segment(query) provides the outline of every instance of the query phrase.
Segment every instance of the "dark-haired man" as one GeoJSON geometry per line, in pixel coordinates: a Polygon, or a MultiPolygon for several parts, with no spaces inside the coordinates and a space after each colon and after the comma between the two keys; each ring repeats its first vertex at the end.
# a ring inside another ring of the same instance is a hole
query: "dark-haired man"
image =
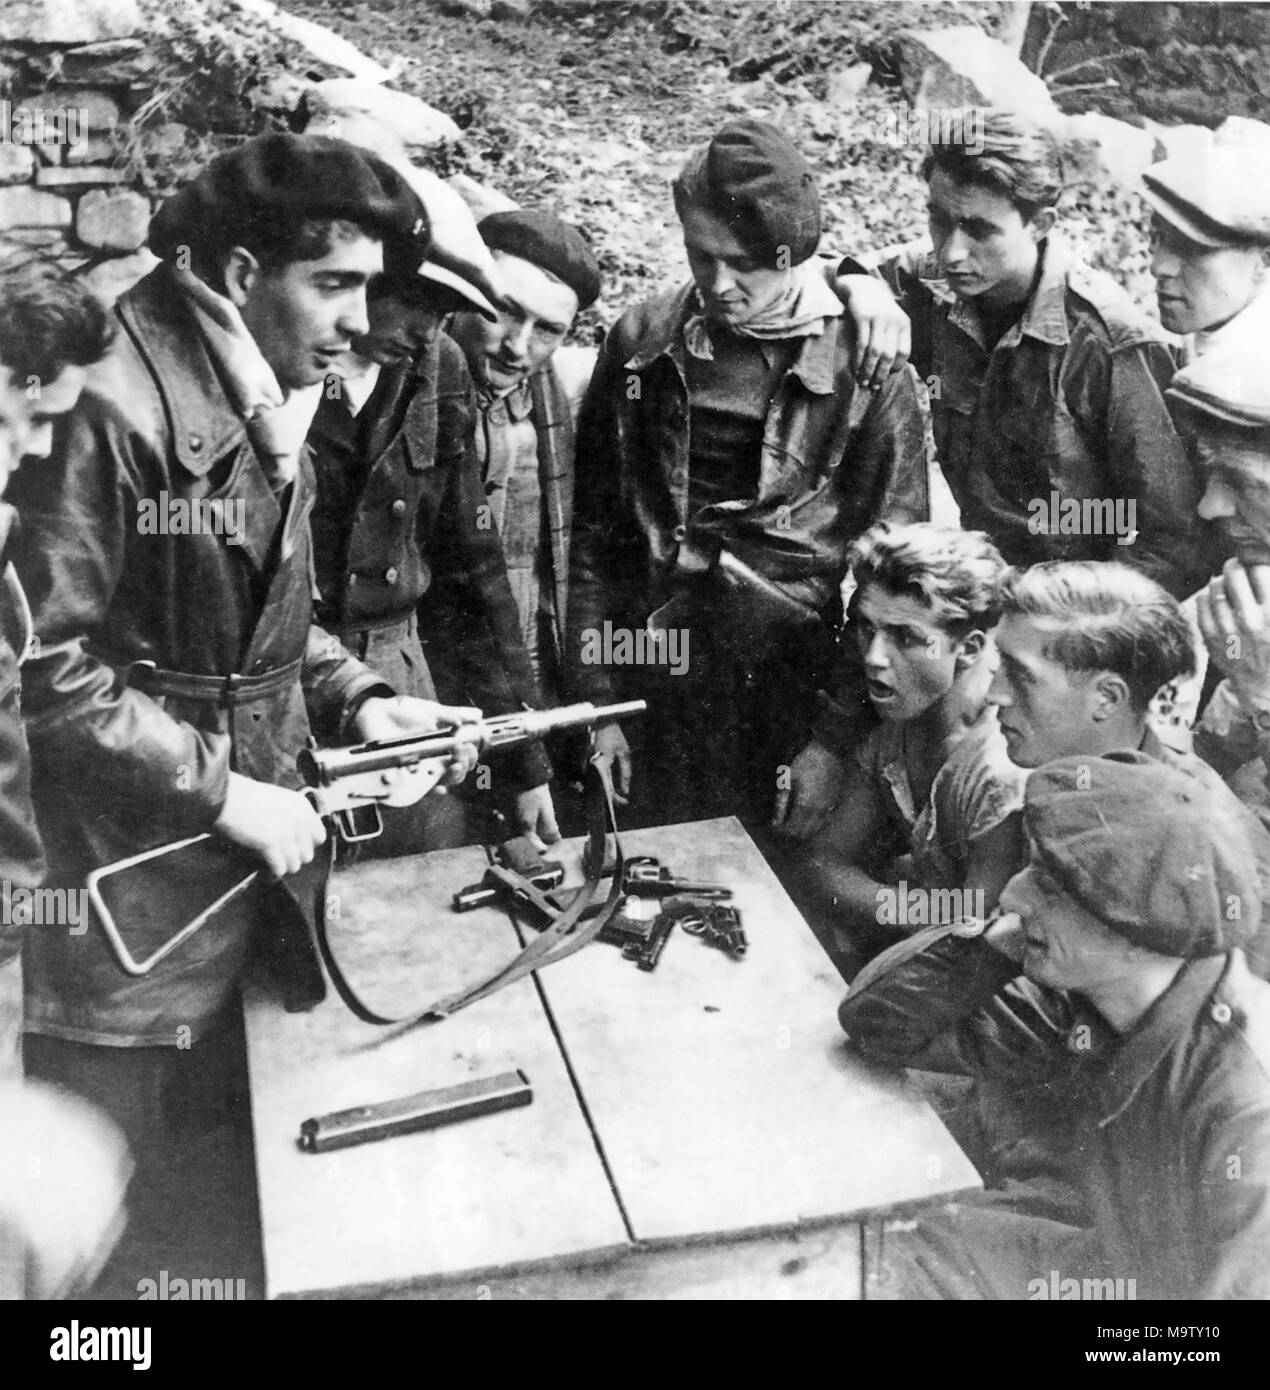
{"type": "Polygon", "coordinates": [[[642,817],[664,821],[730,812],[765,822],[814,714],[814,693],[827,672],[841,609],[839,593],[851,540],[879,519],[923,520],[929,512],[925,434],[916,385],[909,372],[893,373],[872,393],[856,381],[855,334],[813,260],[820,234],[819,199],[812,172],[788,138],[766,122],[748,119],[729,124],[693,153],[673,185],[691,279],[679,289],[628,311],[609,333],[580,415],[566,661],[571,690],[580,696],[608,699],[619,689],[650,701],[634,753],[617,727],[599,730],[596,742],[616,760],[618,789],[636,794],[642,817]]]}
{"type": "MultiPolygon", "coordinates": [[[[26,943],[29,1071],[94,1099],[121,1123],[138,1159],[138,1183],[177,1190],[185,1221],[197,1202],[174,1149],[173,1109],[232,1041],[232,1003],[249,948],[303,930],[303,917],[319,909],[322,823],[302,794],[295,759],[309,732],[309,709],[350,738],[400,737],[473,716],[402,696],[311,623],[309,515],[314,485],[304,441],[323,378],[366,325],[366,286],[382,270],[383,246],[409,240],[423,223],[420,203],[388,166],[336,139],[270,134],[220,156],[159,210],[149,240],[163,263],[119,300],[116,349],[96,368],[47,465],[19,476],[16,499],[25,519],[17,563],[30,598],[41,651],[27,663],[24,692],[36,803],[54,886],[80,893],[87,871],[176,839],[213,832],[169,870],[186,876],[127,915],[133,950],[147,955],[208,898],[206,875],[224,885],[226,859],[260,863],[270,872],[146,976],[125,975],[95,925],[78,934],[46,925],[26,943]]],[[[455,780],[475,761],[467,749],[448,772],[455,780]]]]}
{"type": "Polygon", "coordinates": [[[575,429],[579,407],[595,364],[595,349],[564,343],[578,314],[592,305],[600,293],[601,277],[594,255],[579,230],[553,215],[536,209],[515,209],[486,216],[478,229],[501,274],[502,301],[493,321],[466,310],[454,316],[449,330],[465,354],[477,391],[476,449],[488,498],[502,541],[521,628],[540,691],[549,704],[562,700],[562,660],[574,491],[575,429]]]}
{"type": "Polygon", "coordinates": [[[879,269],[913,322],[913,363],[931,390],[937,454],[966,526],[987,531],[1010,564],[1025,565],[1048,559],[1113,559],[1143,570],[1180,598],[1192,592],[1206,575],[1192,535],[1196,490],[1162,397],[1175,365],[1166,342],[1109,277],[1076,261],[1056,231],[1063,178],[1058,146],[1049,133],[1006,113],[989,112],[975,145],[933,145],[924,160],[931,242],[914,243],[879,269]]]}
{"type": "MultiPolygon", "coordinates": [[[[22,459],[47,460],[55,421],[76,406],[90,367],[104,356],[112,340],[112,328],[105,310],[82,285],[57,274],[53,268],[32,264],[0,273],[0,495],[22,459]]],[[[8,554],[18,516],[11,504],[0,504],[0,767],[0,875],[7,886],[6,905],[40,884],[45,869],[30,793],[30,760],[20,710],[20,666],[28,655],[34,634],[25,595],[8,554]]],[[[0,924],[0,1078],[19,1072],[22,1020],[21,927],[7,910],[0,924]]]]}
{"type": "MultiPolygon", "coordinates": [[[[436,240],[419,266],[390,257],[369,290],[367,331],[356,339],[341,380],[329,379],[309,435],[319,487],[313,522],[320,622],[404,692],[478,705],[493,715],[539,706],[540,700],[509,585],[503,550],[473,448],[473,389],[461,351],[440,329],[444,318],[458,308],[469,309],[484,323],[498,314],[488,295],[502,291],[493,262],[477,264],[481,245],[475,222],[462,203],[446,209],[445,237],[461,251],[439,264],[436,240]]],[[[548,781],[551,769],[542,746],[534,742],[481,772],[503,808],[540,849],[559,838],[548,781]]],[[[459,798],[428,797],[416,806],[386,813],[384,835],[371,852],[393,853],[465,843],[470,830],[459,798]]],[[[434,192],[411,166],[400,165],[401,173],[424,198],[434,192]]]]}

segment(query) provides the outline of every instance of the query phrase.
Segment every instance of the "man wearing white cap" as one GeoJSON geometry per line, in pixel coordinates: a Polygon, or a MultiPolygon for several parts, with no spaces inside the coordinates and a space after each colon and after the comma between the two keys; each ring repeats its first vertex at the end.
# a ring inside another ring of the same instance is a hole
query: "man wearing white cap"
{"type": "MultiPolygon", "coordinates": [[[[540,703],[508,581],[506,561],[472,448],[475,410],[472,382],[460,351],[440,329],[444,317],[460,308],[493,321],[501,291],[496,270],[465,207],[426,172],[398,165],[428,210],[431,236],[428,258],[417,268],[389,262],[368,296],[369,329],[329,383],[309,434],[318,480],[318,501],[313,518],[320,621],[355,652],[365,653],[396,687],[433,699],[438,689],[470,691],[477,706],[493,713],[507,713],[540,703]]],[[[490,779],[507,776],[506,786],[489,783],[525,833],[542,836],[539,845],[559,839],[548,783],[551,768],[542,747],[533,743],[484,773],[490,779]]],[[[468,834],[462,804],[455,799],[430,798],[387,819],[378,852],[396,853],[463,843],[468,834]]]]}

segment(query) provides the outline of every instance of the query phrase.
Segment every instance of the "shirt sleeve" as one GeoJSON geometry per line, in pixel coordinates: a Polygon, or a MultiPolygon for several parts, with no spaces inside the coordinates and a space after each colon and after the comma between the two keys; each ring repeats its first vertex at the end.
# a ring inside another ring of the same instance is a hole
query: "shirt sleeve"
{"type": "Polygon", "coordinates": [[[948,840],[948,830],[953,831],[958,842],[969,846],[997,827],[1011,815],[1021,811],[1027,773],[1009,761],[1002,735],[994,724],[990,732],[972,744],[964,743],[937,777],[934,792],[937,820],[945,832],[941,838],[948,840]]]}

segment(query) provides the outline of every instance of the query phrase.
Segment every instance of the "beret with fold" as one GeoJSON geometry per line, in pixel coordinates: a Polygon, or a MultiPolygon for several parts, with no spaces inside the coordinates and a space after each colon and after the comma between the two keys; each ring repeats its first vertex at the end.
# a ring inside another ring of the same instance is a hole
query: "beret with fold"
{"type": "Polygon", "coordinates": [[[553,274],[576,293],[580,310],[589,307],[600,294],[601,280],[599,266],[589,246],[576,228],[548,213],[526,209],[515,209],[488,215],[479,222],[478,229],[488,249],[521,258],[553,274]]]}
{"type": "Polygon", "coordinates": [[[1144,199],[1162,219],[1198,245],[1213,248],[1270,243],[1270,153],[1257,147],[1212,142],[1203,148],[1159,162],[1143,173],[1144,199]]]}
{"type": "Polygon", "coordinates": [[[150,224],[149,245],[156,255],[169,260],[184,246],[218,251],[239,243],[257,241],[262,232],[273,240],[303,219],[328,218],[352,221],[386,242],[400,243],[401,254],[421,259],[428,246],[428,220],[423,206],[401,175],[383,160],[344,141],[328,137],[279,133],[260,136],[214,158],[193,181],[164,202],[150,224]]]}
{"type": "Polygon", "coordinates": [[[1260,921],[1262,890],[1247,812],[1222,783],[1207,784],[1186,772],[1136,751],[1097,756],[1074,756],[1057,760],[1032,771],[1027,784],[1024,819],[1034,858],[1079,905],[1119,935],[1160,955],[1189,959],[1218,954],[1250,943],[1260,921]]]}
{"type": "Polygon", "coordinates": [[[724,125],[704,148],[695,152],[673,185],[677,210],[703,196],[705,210],[724,221],[744,245],[774,261],[786,247],[790,265],[800,264],[814,255],[821,236],[821,202],[812,171],[790,139],[774,125],[756,118],[747,118],[724,125]]]}

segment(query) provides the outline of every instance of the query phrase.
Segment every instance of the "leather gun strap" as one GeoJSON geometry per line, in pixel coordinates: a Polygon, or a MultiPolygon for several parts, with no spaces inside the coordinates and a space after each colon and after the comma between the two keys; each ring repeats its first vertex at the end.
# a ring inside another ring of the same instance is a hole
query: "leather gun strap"
{"type": "Polygon", "coordinates": [[[536,937],[503,968],[482,983],[442,999],[429,1008],[426,1015],[441,1018],[486,997],[534,971],[556,963],[586,946],[602,931],[616,911],[623,897],[622,884],[624,862],[617,830],[612,786],[607,762],[597,755],[589,760],[585,783],[586,787],[589,852],[586,861],[595,867],[567,909],[551,926],[536,937]],[[615,866],[608,896],[600,912],[579,928],[578,923],[598,890],[605,854],[605,837],[611,828],[613,834],[615,866]]]}
{"type": "Polygon", "coordinates": [[[594,939],[610,919],[621,900],[623,861],[618,839],[611,781],[606,762],[595,756],[590,761],[586,775],[587,819],[590,852],[587,862],[597,866],[561,917],[491,976],[465,990],[447,996],[417,1013],[393,1018],[377,1013],[362,1001],[337,962],[331,948],[323,914],[318,912],[315,934],[322,962],[338,996],[354,1015],[367,1024],[383,1026],[443,1018],[536,970],[576,952],[594,939]],[[602,911],[577,931],[573,931],[598,890],[605,853],[605,839],[610,830],[613,834],[616,865],[609,894],[602,911]]]}

